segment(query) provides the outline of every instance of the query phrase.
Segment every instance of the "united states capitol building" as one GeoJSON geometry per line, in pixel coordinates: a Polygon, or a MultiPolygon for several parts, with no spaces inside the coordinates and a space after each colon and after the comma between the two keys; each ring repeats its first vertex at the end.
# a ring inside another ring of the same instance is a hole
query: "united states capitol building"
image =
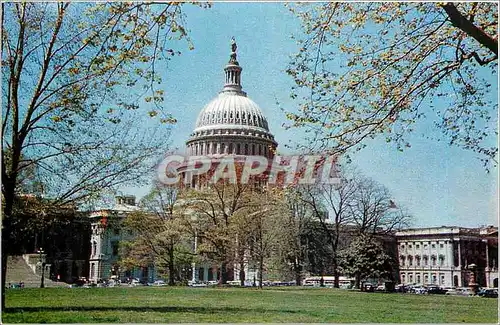
{"type": "MultiPolygon", "coordinates": [[[[223,155],[243,156],[250,155],[272,158],[278,145],[269,129],[267,120],[258,105],[249,98],[242,88],[242,68],[237,61],[236,44],[233,39],[229,61],[224,68],[224,81],[222,89],[219,94],[202,109],[198,116],[195,128],[186,144],[186,154],[190,156],[200,156],[217,157],[223,155]]],[[[95,281],[116,276],[120,277],[125,276],[118,271],[118,249],[119,241],[126,238],[127,234],[122,234],[118,228],[113,229],[113,219],[115,224],[120,224],[119,220],[125,218],[128,213],[135,210],[135,199],[131,197],[118,197],[116,208],[98,211],[91,213],[92,224],[91,251],[89,262],[89,280],[95,281]],[[106,218],[106,223],[102,222],[102,217],[106,218]]],[[[192,281],[212,281],[217,279],[216,268],[206,264],[192,266],[192,281]]],[[[146,278],[150,281],[155,279],[156,273],[153,267],[148,267],[126,272],[126,276],[146,278]]],[[[255,271],[247,267],[245,272],[248,282],[256,277],[255,271]]],[[[236,267],[232,273],[238,272],[236,267]]],[[[198,239],[194,238],[195,246],[198,239]]]]}
{"type": "MultiPolygon", "coordinates": [[[[451,287],[467,286],[470,265],[475,264],[478,268],[478,281],[481,286],[498,286],[498,227],[480,228],[444,227],[408,229],[393,233],[399,262],[399,282],[405,284],[433,284],[451,287]]],[[[236,45],[233,41],[229,62],[224,68],[223,87],[219,94],[202,109],[198,116],[194,130],[186,143],[186,153],[191,156],[244,155],[256,155],[272,158],[278,145],[269,129],[268,121],[259,106],[249,98],[242,88],[242,69],[237,60],[236,45]]],[[[131,235],[122,233],[117,225],[131,212],[137,210],[134,197],[119,197],[115,209],[95,211],[90,214],[91,223],[91,247],[88,276],[91,281],[105,280],[114,277],[139,277],[151,283],[158,278],[153,266],[124,272],[118,269],[119,253],[118,247],[120,241],[131,235]]],[[[191,270],[193,282],[218,280],[217,269],[208,264],[194,265],[191,270]]],[[[244,271],[247,280],[256,279],[256,270],[248,269],[244,271]]],[[[233,277],[237,271],[235,267],[233,277]]],[[[195,250],[197,238],[194,243],[195,250]]]]}

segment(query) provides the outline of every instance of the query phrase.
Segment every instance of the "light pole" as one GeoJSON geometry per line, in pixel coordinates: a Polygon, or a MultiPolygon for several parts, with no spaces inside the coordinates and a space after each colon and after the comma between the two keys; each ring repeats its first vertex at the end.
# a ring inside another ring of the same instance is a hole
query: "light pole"
{"type": "Polygon", "coordinates": [[[36,252],[39,253],[40,262],[41,266],[41,277],[40,288],[44,288],[44,279],[45,267],[45,263],[43,260],[43,254],[44,252],[42,248],[38,248],[40,249],[36,252]]]}

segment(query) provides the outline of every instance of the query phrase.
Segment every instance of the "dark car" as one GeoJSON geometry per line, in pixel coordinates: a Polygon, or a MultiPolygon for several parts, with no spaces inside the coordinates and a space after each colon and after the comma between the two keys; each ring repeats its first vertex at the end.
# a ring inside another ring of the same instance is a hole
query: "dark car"
{"type": "Polygon", "coordinates": [[[409,291],[409,287],[403,284],[398,284],[395,288],[395,290],[396,292],[405,293],[409,291]]]}
{"type": "Polygon", "coordinates": [[[487,289],[483,289],[478,292],[478,295],[482,297],[491,298],[498,298],[498,290],[496,289],[489,289],[485,288],[487,289]]]}
{"type": "Polygon", "coordinates": [[[363,283],[362,290],[362,291],[369,292],[374,292],[376,287],[373,284],[369,283],[363,283]]]}
{"type": "Polygon", "coordinates": [[[443,289],[443,288],[436,286],[428,286],[427,289],[427,294],[445,294],[447,290],[443,289]]]}

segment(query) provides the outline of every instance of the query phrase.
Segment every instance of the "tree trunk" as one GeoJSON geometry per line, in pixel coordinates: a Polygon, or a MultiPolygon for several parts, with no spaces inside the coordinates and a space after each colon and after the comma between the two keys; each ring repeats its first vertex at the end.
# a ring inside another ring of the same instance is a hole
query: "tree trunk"
{"type": "Polygon", "coordinates": [[[263,287],[263,280],[264,262],[264,257],[261,255],[259,259],[259,288],[262,289],[263,287]]]}
{"type": "Polygon", "coordinates": [[[2,298],[1,302],[2,310],[5,310],[5,296],[6,280],[7,264],[8,256],[5,251],[4,248],[6,243],[2,243],[2,271],[1,269],[2,275],[2,298]]]}
{"type": "Polygon", "coordinates": [[[6,305],[5,289],[6,285],[6,280],[7,264],[9,252],[8,253],[7,247],[9,247],[9,236],[11,232],[10,226],[12,222],[12,217],[14,201],[15,189],[15,183],[9,178],[6,180],[2,180],[4,181],[3,186],[4,204],[2,226],[2,247],[1,251],[2,255],[2,283],[1,292],[2,290],[1,305],[3,311],[6,305]]]}
{"type": "Polygon", "coordinates": [[[338,267],[337,256],[334,256],[333,262],[333,266],[334,284],[334,288],[339,288],[339,278],[340,276],[338,271],[338,267]]]}
{"type": "Polygon", "coordinates": [[[169,276],[169,286],[174,286],[175,284],[175,269],[174,256],[174,252],[173,248],[171,249],[169,249],[169,258],[168,262],[169,276]]]}
{"type": "Polygon", "coordinates": [[[239,274],[240,286],[244,287],[245,283],[245,275],[244,266],[244,262],[243,258],[240,259],[239,268],[239,274]]]}
{"type": "Polygon", "coordinates": [[[302,268],[300,264],[296,264],[294,270],[295,268],[295,278],[296,286],[301,286],[302,284],[302,268]]]}
{"type": "Polygon", "coordinates": [[[360,278],[361,278],[359,274],[357,273],[355,276],[355,288],[358,289],[360,288],[360,281],[361,283],[360,278]]]}
{"type": "Polygon", "coordinates": [[[219,284],[222,285],[227,284],[228,278],[227,262],[223,262],[221,265],[220,271],[220,275],[219,284]]]}
{"type": "Polygon", "coordinates": [[[335,236],[332,244],[333,256],[333,266],[334,284],[334,288],[339,288],[339,281],[338,260],[338,255],[337,253],[339,244],[340,228],[340,221],[339,217],[336,217],[335,230],[335,236]]]}

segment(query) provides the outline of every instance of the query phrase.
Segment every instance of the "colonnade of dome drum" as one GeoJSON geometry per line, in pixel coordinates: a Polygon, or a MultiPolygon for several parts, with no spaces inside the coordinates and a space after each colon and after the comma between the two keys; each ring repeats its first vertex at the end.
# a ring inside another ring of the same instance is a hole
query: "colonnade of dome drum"
{"type": "Polygon", "coordinates": [[[247,142],[236,141],[214,142],[210,142],[196,141],[188,145],[187,154],[194,156],[206,156],[226,154],[239,155],[257,155],[272,158],[274,149],[271,144],[263,143],[256,143],[251,140],[247,142]]]}

